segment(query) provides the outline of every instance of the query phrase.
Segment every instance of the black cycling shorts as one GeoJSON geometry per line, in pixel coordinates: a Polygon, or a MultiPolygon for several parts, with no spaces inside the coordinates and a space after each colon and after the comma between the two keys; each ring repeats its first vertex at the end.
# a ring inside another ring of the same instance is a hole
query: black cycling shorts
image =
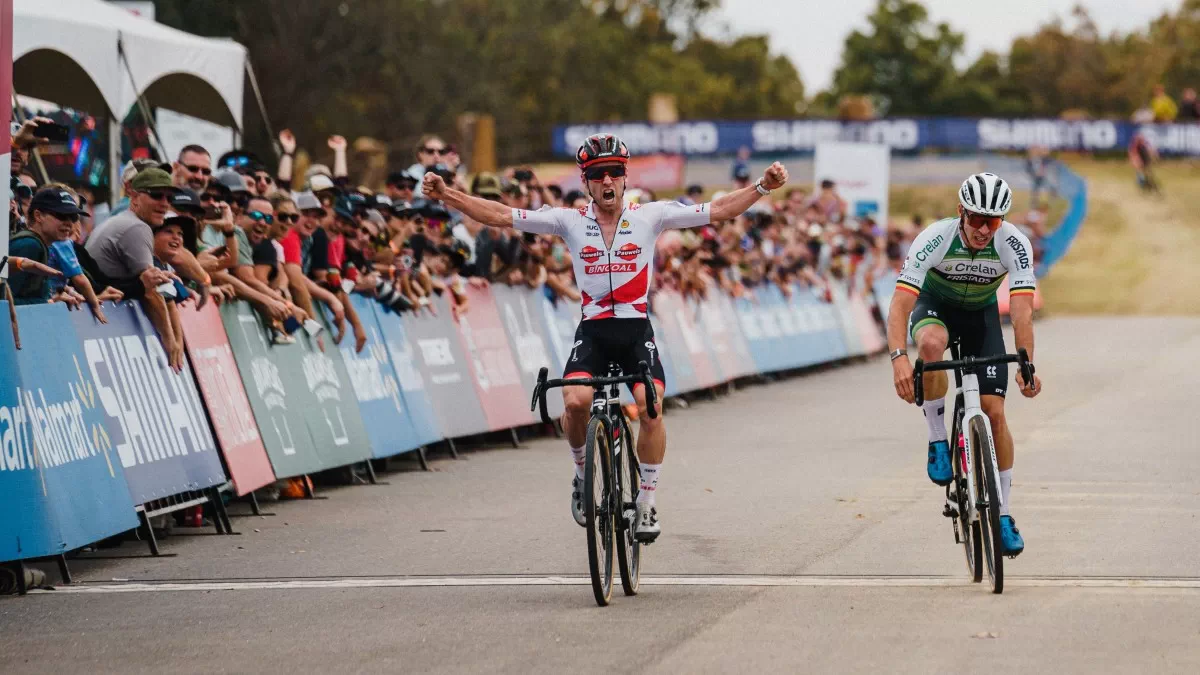
{"type": "Polygon", "coordinates": [[[625,375],[637,374],[639,361],[644,361],[649,365],[652,378],[665,389],[665,376],[650,319],[625,318],[611,318],[607,319],[581,321],[576,331],[574,345],[564,370],[564,378],[584,376],[605,377],[610,363],[616,363],[625,375]]]}
{"type": "MultiPolygon", "coordinates": [[[[1006,353],[998,305],[994,303],[980,309],[962,309],[925,293],[921,293],[909,318],[909,333],[915,342],[915,333],[925,325],[938,324],[946,328],[951,342],[961,337],[962,356],[988,357],[1006,353]]],[[[981,369],[978,373],[980,382],[980,395],[1005,396],[1008,382],[1008,364],[994,364],[981,369]]]]}

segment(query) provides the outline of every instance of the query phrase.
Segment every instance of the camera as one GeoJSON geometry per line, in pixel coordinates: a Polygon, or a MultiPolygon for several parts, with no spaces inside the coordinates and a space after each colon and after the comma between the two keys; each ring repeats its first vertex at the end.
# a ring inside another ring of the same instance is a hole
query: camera
{"type": "Polygon", "coordinates": [[[380,279],[377,283],[375,288],[376,300],[396,313],[412,310],[414,306],[410,299],[402,293],[400,289],[386,280],[380,279]]]}
{"type": "Polygon", "coordinates": [[[528,169],[519,169],[514,172],[514,178],[519,182],[530,182],[533,178],[533,172],[528,169]]]}

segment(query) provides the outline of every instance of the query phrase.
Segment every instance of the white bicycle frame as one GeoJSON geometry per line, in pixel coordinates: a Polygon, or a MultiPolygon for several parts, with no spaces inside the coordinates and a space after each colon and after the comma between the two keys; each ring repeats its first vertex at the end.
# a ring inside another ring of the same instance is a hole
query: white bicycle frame
{"type": "MultiPolygon", "coordinates": [[[[981,406],[978,376],[974,371],[962,374],[962,384],[958,391],[963,395],[964,415],[960,431],[963,435],[964,441],[966,470],[965,475],[968,485],[968,518],[966,522],[977,523],[980,515],[976,507],[978,501],[974,471],[978,468],[974,466],[971,427],[973,420],[979,420],[990,448],[990,456],[987,460],[992,463],[994,476],[999,476],[998,466],[995,450],[995,442],[989,419],[983,411],[981,406]]],[[[1003,494],[997,485],[997,494],[1000,504],[991,505],[991,508],[1003,509],[1003,494]]]]}

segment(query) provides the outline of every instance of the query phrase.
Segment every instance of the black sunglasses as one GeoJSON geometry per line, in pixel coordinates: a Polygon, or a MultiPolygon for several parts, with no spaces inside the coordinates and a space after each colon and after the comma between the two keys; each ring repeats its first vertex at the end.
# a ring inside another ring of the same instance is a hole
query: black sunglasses
{"type": "Polygon", "coordinates": [[[80,216],[77,214],[62,215],[51,212],[54,217],[59,220],[65,222],[74,223],[79,222],[80,216]]]}
{"type": "Polygon", "coordinates": [[[270,175],[263,173],[255,174],[254,177],[256,181],[264,181],[269,183],[273,183],[273,179],[270,175]]]}
{"type": "Polygon", "coordinates": [[[260,212],[260,211],[255,210],[247,213],[248,217],[257,222],[264,222],[269,225],[274,223],[274,216],[260,212]]]}
{"type": "Polygon", "coordinates": [[[301,214],[295,213],[280,213],[275,215],[275,217],[279,222],[284,223],[289,223],[287,222],[296,223],[299,219],[301,214]]]}
{"type": "Polygon", "coordinates": [[[446,154],[446,148],[439,148],[423,147],[422,152],[430,154],[441,155],[446,154]]]}
{"type": "Polygon", "coordinates": [[[193,173],[199,173],[203,175],[208,176],[212,174],[211,168],[207,167],[203,167],[195,165],[183,165],[187,170],[193,173]]]}
{"type": "Polygon", "coordinates": [[[585,170],[585,176],[590,181],[601,181],[607,176],[614,178],[624,177],[627,171],[623,165],[605,166],[595,167],[585,170]]]}
{"type": "Polygon", "coordinates": [[[142,194],[144,194],[154,201],[161,201],[168,200],[172,196],[172,192],[157,190],[150,191],[147,191],[142,194]]]}

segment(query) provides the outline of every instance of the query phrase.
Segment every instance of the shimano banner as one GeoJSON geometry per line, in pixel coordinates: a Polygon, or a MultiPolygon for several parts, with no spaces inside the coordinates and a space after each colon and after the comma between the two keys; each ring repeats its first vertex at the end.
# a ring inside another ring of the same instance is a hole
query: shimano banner
{"type": "Polygon", "coordinates": [[[812,153],[819,143],[835,141],[883,144],[898,152],[916,152],[929,148],[972,151],[1023,150],[1038,146],[1055,151],[1123,151],[1138,132],[1144,134],[1161,154],[1200,156],[1200,124],[1143,125],[1113,120],[1088,120],[964,118],[889,118],[869,121],[848,121],[815,119],[742,121],[691,121],[668,124],[639,122],[587,124],[555,127],[551,141],[556,155],[572,156],[584,138],[595,132],[617,133],[635,154],[672,154],[695,155],[732,154],[744,147],[756,153],[812,153]]]}
{"type": "Polygon", "coordinates": [[[100,324],[88,310],[70,313],[87,360],[83,365],[95,383],[97,399],[105,416],[108,433],[122,464],[135,504],[222,484],[226,479],[210,427],[186,357],[181,373],[171,369],[156,330],[136,301],[110,305],[106,311],[108,324],[100,324]]]}
{"type": "MultiPolygon", "coordinates": [[[[122,463],[123,451],[105,414],[109,404],[105,383],[91,374],[85,354],[67,311],[61,304],[18,307],[19,327],[25,338],[20,349],[15,351],[6,303],[0,303],[0,432],[0,482],[14,491],[0,490],[1,532],[0,559],[25,558],[62,553],[136,527],[137,519],[122,463]],[[34,523],[27,523],[22,505],[29,505],[34,523]]],[[[92,320],[87,310],[79,313],[92,320]]]]}

